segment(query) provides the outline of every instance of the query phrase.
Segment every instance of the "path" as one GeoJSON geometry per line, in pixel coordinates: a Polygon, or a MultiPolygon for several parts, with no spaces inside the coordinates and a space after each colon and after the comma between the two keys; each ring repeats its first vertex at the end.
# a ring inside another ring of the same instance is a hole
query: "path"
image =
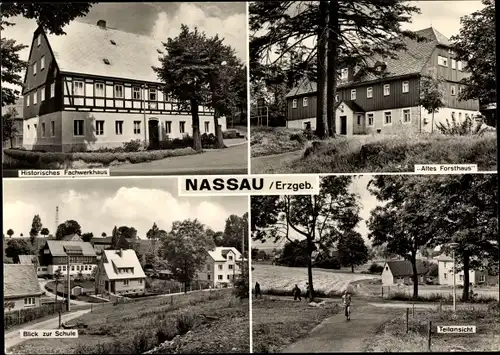
{"type": "Polygon", "coordinates": [[[118,165],[109,169],[112,176],[129,175],[183,175],[228,174],[247,174],[248,164],[248,144],[240,144],[238,145],[229,147],[225,149],[208,151],[200,154],[165,158],[165,159],[143,163],[118,165]]]}
{"type": "Polygon", "coordinates": [[[363,351],[365,341],[375,334],[379,327],[383,324],[397,316],[402,314],[402,310],[394,308],[385,309],[372,306],[368,304],[353,304],[351,320],[347,322],[343,312],[326,319],[312,330],[307,336],[288,346],[281,352],[288,353],[336,352],[359,352],[363,351]]]}
{"type": "MultiPolygon", "coordinates": [[[[39,280],[40,288],[41,286],[42,291],[44,291],[47,297],[51,297],[55,300],[55,294],[49,291],[45,286],[48,282],[52,281],[54,280],[39,280]]],[[[70,305],[91,305],[95,303],[92,303],[83,301],[75,300],[71,300],[70,305]]],[[[57,297],[58,301],[65,300],[68,298],[64,297],[63,297],[59,295],[57,297]]]]}
{"type": "MultiPolygon", "coordinates": [[[[41,330],[58,329],[59,325],[59,317],[58,315],[53,318],[37,323],[26,325],[25,329],[32,330],[41,330]]],[[[8,349],[25,341],[29,339],[24,339],[20,338],[20,328],[6,333],[4,338],[6,354],[8,349]]],[[[72,320],[90,312],[90,309],[86,309],[66,314],[62,314],[61,319],[62,323],[72,320]]]]}

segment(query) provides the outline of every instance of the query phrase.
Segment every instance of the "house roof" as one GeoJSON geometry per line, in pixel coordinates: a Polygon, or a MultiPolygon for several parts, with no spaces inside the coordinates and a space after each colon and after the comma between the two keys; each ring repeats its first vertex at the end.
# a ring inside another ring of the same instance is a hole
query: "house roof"
{"type": "Polygon", "coordinates": [[[76,234],[71,234],[64,236],[61,240],[67,241],[76,240],[83,241],[81,237],[76,234]]]}
{"type": "MultiPolygon", "coordinates": [[[[372,58],[365,58],[369,65],[373,65],[378,62],[384,62],[386,65],[386,69],[384,72],[384,79],[422,73],[424,67],[430,59],[433,52],[437,45],[448,46],[452,45],[446,36],[445,36],[432,27],[414,32],[427,40],[418,42],[417,40],[405,39],[406,49],[398,52],[396,59],[388,58],[384,58],[376,56],[372,58]]],[[[317,91],[316,83],[309,82],[309,80],[305,80],[296,87],[292,89],[286,96],[287,98],[315,92],[317,91]]],[[[354,81],[339,83],[338,88],[343,87],[358,83],[373,81],[381,78],[369,72],[362,79],[355,82],[354,81]]]]}
{"type": "Polygon", "coordinates": [[[33,265],[33,259],[37,257],[34,255],[19,255],[19,264],[22,264],[33,265]]]}
{"type": "MultiPolygon", "coordinates": [[[[398,261],[387,261],[386,264],[390,268],[391,272],[394,277],[411,276],[413,275],[413,271],[411,262],[407,260],[400,260],[398,261]]],[[[417,273],[420,275],[426,273],[426,269],[421,261],[417,259],[417,273]]]]}
{"type": "Polygon", "coordinates": [[[33,265],[21,264],[4,264],[4,298],[10,298],[41,295],[43,293],[40,287],[35,269],[33,265]]]}
{"type": "Polygon", "coordinates": [[[90,242],[75,241],[51,240],[47,240],[47,245],[49,249],[52,256],[67,256],[67,251],[76,253],[85,256],[96,256],[95,251],[92,246],[90,242]]]}
{"type": "Polygon", "coordinates": [[[346,100],[341,102],[335,107],[337,108],[341,103],[345,103],[352,111],[356,113],[359,112],[365,112],[366,110],[364,109],[358,104],[354,101],[352,100],[346,100]]]}
{"type": "Polygon", "coordinates": [[[67,35],[46,35],[60,71],[74,73],[110,77],[152,82],[159,82],[158,77],[151,67],[160,65],[158,59],[159,55],[158,50],[163,47],[160,40],[145,36],[109,28],[104,29],[98,26],[72,20],[64,29],[67,35]],[[104,62],[105,58],[109,61],[109,65],[104,62]]]}
{"type": "Polygon", "coordinates": [[[103,245],[111,245],[112,243],[112,237],[101,237],[97,238],[92,238],[91,240],[91,244],[96,245],[94,244],[103,245]]]}
{"type": "Polygon", "coordinates": [[[213,250],[208,252],[208,253],[213,260],[217,262],[223,262],[227,260],[226,257],[230,250],[231,251],[236,255],[236,260],[241,259],[241,254],[236,248],[232,247],[217,247],[213,250]]]}
{"type": "Polygon", "coordinates": [[[453,260],[453,258],[445,253],[444,253],[440,255],[436,258],[439,261],[437,262],[441,261],[452,262],[453,260]]]}
{"type": "Polygon", "coordinates": [[[106,257],[106,262],[103,263],[104,269],[109,280],[124,279],[145,278],[146,276],[143,270],[135,252],[133,249],[128,249],[124,250],[103,250],[106,257]],[[131,268],[133,269],[132,273],[119,273],[119,268],[131,268]]]}

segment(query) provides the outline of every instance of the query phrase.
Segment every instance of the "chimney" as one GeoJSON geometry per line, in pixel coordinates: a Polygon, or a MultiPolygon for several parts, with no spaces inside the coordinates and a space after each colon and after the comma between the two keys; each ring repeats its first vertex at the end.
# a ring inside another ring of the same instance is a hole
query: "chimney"
{"type": "Polygon", "coordinates": [[[102,29],[106,29],[106,21],[104,20],[100,20],[97,22],[97,26],[98,26],[102,29]]]}

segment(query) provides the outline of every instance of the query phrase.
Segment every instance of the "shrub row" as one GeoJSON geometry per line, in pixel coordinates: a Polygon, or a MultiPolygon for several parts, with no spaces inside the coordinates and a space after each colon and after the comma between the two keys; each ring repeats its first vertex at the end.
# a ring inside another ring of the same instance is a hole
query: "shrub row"
{"type": "MultiPolygon", "coordinates": [[[[410,293],[403,292],[398,291],[391,294],[386,298],[390,300],[405,301],[419,301],[436,302],[440,301],[446,303],[452,303],[453,299],[453,295],[449,294],[434,293],[426,295],[421,295],[414,299],[410,293]]],[[[473,303],[490,303],[499,302],[496,298],[488,296],[474,295],[466,302],[473,303]]],[[[457,301],[462,303],[463,299],[462,295],[457,295],[457,301]]]]}
{"type": "MultiPolygon", "coordinates": [[[[20,325],[50,315],[57,314],[60,309],[62,313],[68,311],[63,302],[57,302],[57,304],[55,303],[41,305],[40,307],[28,308],[16,310],[4,313],[4,328],[8,329],[14,326],[20,325]]],[[[3,305],[7,307],[6,303],[3,305]]]]}

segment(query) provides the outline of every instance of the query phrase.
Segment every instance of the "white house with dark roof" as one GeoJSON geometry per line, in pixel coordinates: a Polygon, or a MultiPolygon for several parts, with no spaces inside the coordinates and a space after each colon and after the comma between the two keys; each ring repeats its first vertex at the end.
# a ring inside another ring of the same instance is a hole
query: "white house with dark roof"
{"type": "Polygon", "coordinates": [[[96,279],[99,294],[112,294],[116,295],[137,294],[141,294],[145,292],[145,283],[146,277],[136,253],[133,249],[103,250],[99,264],[98,275],[96,279]]]}
{"type": "MultiPolygon", "coordinates": [[[[364,58],[375,73],[367,73],[360,67],[341,68],[338,73],[336,103],[336,134],[350,136],[357,134],[385,133],[392,134],[403,131],[410,132],[426,132],[437,131],[436,125],[454,119],[458,122],[479,113],[479,104],[478,100],[458,101],[458,94],[464,88],[460,80],[470,75],[464,71],[465,64],[456,60],[449,39],[434,28],[428,28],[415,32],[427,40],[420,42],[404,38],[407,48],[396,53],[396,58],[364,58]],[[422,76],[440,77],[443,81],[442,86],[445,106],[432,116],[420,104],[422,76]]],[[[286,95],[287,103],[287,127],[299,129],[316,129],[317,101],[317,86],[315,82],[304,79],[286,95]]]]}
{"type": "MultiPolygon", "coordinates": [[[[461,268],[461,266],[457,261],[456,270],[453,267],[453,257],[444,253],[437,257],[438,265],[438,279],[440,285],[453,285],[454,271],[456,271],[455,276],[455,284],[464,286],[464,272],[461,268]]],[[[469,282],[475,285],[498,285],[499,281],[498,275],[490,275],[486,270],[477,270],[471,268],[469,271],[469,282]]]]}
{"type": "Polygon", "coordinates": [[[97,258],[95,250],[89,242],[78,241],[72,240],[68,241],[60,240],[47,240],[45,246],[41,249],[40,262],[39,267],[47,267],[46,274],[53,276],[56,271],[59,270],[65,275],[67,274],[67,259],[69,254],[70,270],[70,276],[75,276],[80,273],[85,276],[89,276],[97,266],[97,258]]]}
{"type": "MultiPolygon", "coordinates": [[[[24,137],[23,146],[27,149],[43,149],[49,151],[69,151],[81,149],[96,149],[102,147],[117,147],[128,141],[135,140],[155,144],[165,139],[178,138],[191,133],[192,121],[189,105],[183,105],[162,92],[161,83],[152,68],[160,66],[158,51],[163,49],[162,40],[109,28],[104,20],[99,20],[96,26],[74,20],[64,27],[65,35],[48,35],[40,27],[34,32],[23,89],[24,103],[24,137]]],[[[206,106],[200,105],[199,109],[200,133],[215,133],[214,111],[206,106]]],[[[226,131],[226,118],[222,117],[217,120],[222,130],[226,131]]]]}
{"type": "Polygon", "coordinates": [[[24,309],[25,308],[37,307],[41,305],[41,297],[43,293],[39,284],[35,267],[33,265],[25,264],[4,264],[4,303],[11,302],[13,306],[8,309],[5,306],[4,311],[24,309]]]}
{"type": "Polygon", "coordinates": [[[232,283],[234,279],[240,275],[242,270],[241,265],[244,259],[239,251],[233,247],[216,247],[215,249],[207,252],[208,256],[207,256],[205,264],[198,273],[198,279],[212,282],[214,287],[218,287],[232,283]]]}
{"type": "MultiPolygon", "coordinates": [[[[411,262],[407,260],[398,260],[396,261],[387,261],[384,266],[381,276],[383,285],[398,285],[413,284],[413,270],[411,262]]],[[[416,263],[418,279],[421,283],[425,282],[425,275],[427,271],[422,261],[418,260],[416,263]]]]}

